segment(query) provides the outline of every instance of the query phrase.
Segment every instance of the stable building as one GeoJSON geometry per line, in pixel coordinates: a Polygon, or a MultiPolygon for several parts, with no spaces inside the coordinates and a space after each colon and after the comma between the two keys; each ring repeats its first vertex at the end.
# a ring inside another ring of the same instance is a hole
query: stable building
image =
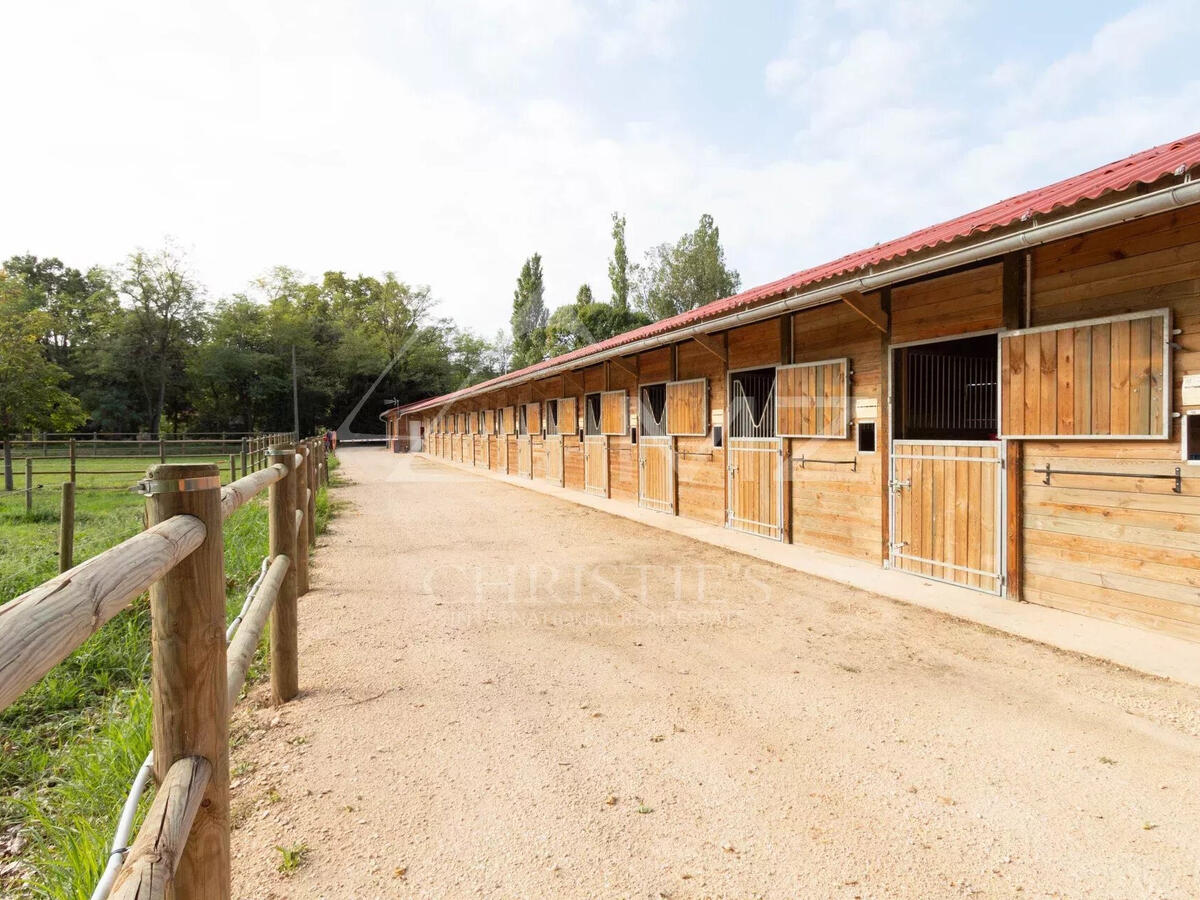
{"type": "Polygon", "coordinates": [[[1200,640],[1200,183],[1198,134],[463,390],[387,411],[390,446],[600,496],[995,594],[1200,640]]]}

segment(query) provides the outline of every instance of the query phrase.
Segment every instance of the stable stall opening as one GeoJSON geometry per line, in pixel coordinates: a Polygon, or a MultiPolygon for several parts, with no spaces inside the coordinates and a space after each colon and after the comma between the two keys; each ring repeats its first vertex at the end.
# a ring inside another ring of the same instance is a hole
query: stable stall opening
{"type": "Polygon", "coordinates": [[[729,373],[727,524],[734,529],[778,540],[782,538],[782,484],[783,474],[782,445],[777,433],[776,410],[776,369],[772,367],[729,373]]]}
{"type": "Polygon", "coordinates": [[[1004,487],[1002,446],[998,439],[998,337],[993,334],[893,348],[892,370],[895,386],[892,412],[895,436],[891,446],[889,556],[892,568],[990,593],[1003,594],[1004,487]]]}
{"type": "Polygon", "coordinates": [[[602,434],[601,427],[601,410],[602,406],[600,393],[597,392],[586,395],[585,400],[586,408],[585,435],[594,436],[602,434]]]}
{"type": "Polygon", "coordinates": [[[772,438],[776,436],[775,393],[776,371],[773,367],[739,372],[730,374],[730,411],[729,438],[772,438]]]}
{"type": "Polygon", "coordinates": [[[558,400],[552,400],[545,403],[545,434],[548,436],[554,436],[559,434],[558,411],[558,400]]]}
{"type": "Polygon", "coordinates": [[[997,439],[998,430],[998,347],[996,334],[897,348],[893,356],[895,438],[903,440],[989,441],[997,439]]]}
{"type": "Polygon", "coordinates": [[[639,391],[638,416],[641,438],[638,450],[638,463],[639,469],[638,490],[639,506],[667,513],[674,512],[675,477],[672,438],[668,436],[666,382],[641,386],[639,391]]]}
{"type": "Polygon", "coordinates": [[[639,423],[642,437],[653,437],[664,436],[668,435],[666,417],[666,383],[643,386],[640,391],[639,414],[639,423]]]}
{"type": "Polygon", "coordinates": [[[523,404],[517,407],[517,434],[521,436],[525,436],[529,435],[528,424],[527,407],[523,404]]]}

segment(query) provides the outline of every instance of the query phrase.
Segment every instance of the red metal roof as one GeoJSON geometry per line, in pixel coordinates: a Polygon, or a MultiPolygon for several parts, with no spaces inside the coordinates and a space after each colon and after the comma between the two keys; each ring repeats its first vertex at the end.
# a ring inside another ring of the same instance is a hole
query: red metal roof
{"type": "Polygon", "coordinates": [[[1149,184],[1166,175],[1180,175],[1200,163],[1200,132],[1141,152],[1040,189],[1029,191],[959,217],[911,233],[903,237],[862,250],[637,329],[439,397],[431,398],[398,408],[402,413],[447,403],[465,394],[498,387],[542,370],[758,304],[838,276],[1003,227],[1111,193],[1123,191],[1139,183],[1149,184]]]}

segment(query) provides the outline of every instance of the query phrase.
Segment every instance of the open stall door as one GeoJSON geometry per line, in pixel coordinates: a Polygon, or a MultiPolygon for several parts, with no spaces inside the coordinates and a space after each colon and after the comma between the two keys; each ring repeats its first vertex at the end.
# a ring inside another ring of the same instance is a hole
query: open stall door
{"type": "Polygon", "coordinates": [[[733,529],[778,540],[782,539],[782,488],[783,466],[781,440],[777,437],[775,399],[776,371],[773,367],[729,373],[729,435],[727,451],[728,493],[727,524],[733,529]]]}
{"type": "Polygon", "coordinates": [[[639,393],[639,418],[640,433],[638,441],[638,497],[640,506],[661,512],[674,513],[674,463],[673,440],[667,433],[666,414],[666,383],[641,386],[639,393]]]}
{"type": "Polygon", "coordinates": [[[996,335],[991,334],[948,341],[893,348],[893,432],[890,460],[890,565],[898,570],[995,594],[1004,591],[1004,443],[995,439],[998,425],[997,359],[996,335]]]}

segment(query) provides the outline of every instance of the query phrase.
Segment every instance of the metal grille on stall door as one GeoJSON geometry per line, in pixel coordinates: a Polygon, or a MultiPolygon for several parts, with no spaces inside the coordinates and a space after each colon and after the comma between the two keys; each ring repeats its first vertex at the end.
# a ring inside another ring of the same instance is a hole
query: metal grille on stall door
{"type": "Polygon", "coordinates": [[[639,414],[639,422],[642,436],[663,436],[667,435],[666,420],[666,385],[662,384],[643,386],[640,391],[639,414]]]}
{"type": "Polygon", "coordinates": [[[731,387],[729,437],[776,437],[775,406],[775,370],[771,368],[742,372],[731,375],[731,387]]]}
{"type": "Polygon", "coordinates": [[[585,433],[588,435],[597,435],[601,434],[601,397],[599,393],[595,393],[586,395],[586,424],[585,433]]]}
{"type": "Polygon", "coordinates": [[[997,363],[994,352],[979,356],[958,356],[939,352],[935,349],[915,348],[909,350],[906,361],[906,435],[923,435],[935,433],[947,437],[946,432],[981,432],[990,435],[997,431],[997,363]]]}

